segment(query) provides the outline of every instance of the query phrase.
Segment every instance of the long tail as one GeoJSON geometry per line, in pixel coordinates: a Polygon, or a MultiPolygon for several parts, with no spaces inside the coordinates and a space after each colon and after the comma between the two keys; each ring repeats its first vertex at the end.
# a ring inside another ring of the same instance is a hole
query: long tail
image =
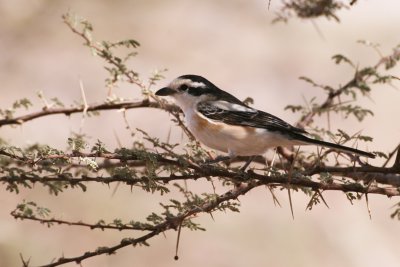
{"type": "Polygon", "coordinates": [[[300,141],[302,141],[309,144],[314,144],[319,145],[337,150],[345,152],[347,152],[371,158],[375,158],[376,156],[374,154],[360,150],[353,148],[337,144],[319,140],[313,139],[303,135],[300,135],[298,139],[300,141]]]}

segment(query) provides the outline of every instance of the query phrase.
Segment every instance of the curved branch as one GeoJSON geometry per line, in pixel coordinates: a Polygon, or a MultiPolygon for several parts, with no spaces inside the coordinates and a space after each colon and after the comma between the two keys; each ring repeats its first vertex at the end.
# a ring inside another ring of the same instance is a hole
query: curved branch
{"type": "Polygon", "coordinates": [[[80,264],[82,261],[95,256],[106,254],[110,255],[116,253],[116,251],[120,249],[131,245],[135,246],[139,244],[146,244],[147,240],[161,233],[158,229],[151,232],[138,238],[126,238],[121,240],[120,244],[110,247],[100,247],[93,251],[86,252],[82,255],[74,257],[61,257],[52,263],[39,266],[40,267],[53,267],[62,265],[68,263],[74,262],[80,264]]]}
{"type": "Polygon", "coordinates": [[[175,105],[165,103],[161,104],[157,102],[146,100],[135,102],[111,103],[95,104],[89,105],[86,110],[82,105],[81,107],[61,108],[54,108],[44,109],[41,111],[28,114],[13,118],[0,119],[0,127],[5,125],[16,124],[21,124],[28,121],[45,116],[51,115],[62,114],[68,116],[74,113],[80,113],[84,111],[84,109],[87,111],[115,110],[121,109],[148,108],[156,108],[163,109],[169,112],[179,110],[175,105]]]}
{"type": "Polygon", "coordinates": [[[139,244],[147,244],[146,241],[155,236],[170,229],[175,229],[187,218],[201,212],[210,212],[217,208],[222,203],[227,201],[236,199],[240,196],[245,194],[260,184],[256,182],[251,182],[249,183],[235,188],[217,197],[213,201],[209,201],[200,206],[194,207],[180,215],[172,217],[166,218],[164,222],[163,222],[153,227],[156,229],[149,233],[138,238],[123,238],[119,244],[109,247],[101,247],[94,251],[89,251],[79,256],[67,258],[68,257],[62,257],[49,264],[38,266],[41,267],[53,267],[68,263],[74,262],[80,264],[82,261],[92,257],[104,254],[113,254],[120,249],[131,245],[135,246],[139,244]]]}

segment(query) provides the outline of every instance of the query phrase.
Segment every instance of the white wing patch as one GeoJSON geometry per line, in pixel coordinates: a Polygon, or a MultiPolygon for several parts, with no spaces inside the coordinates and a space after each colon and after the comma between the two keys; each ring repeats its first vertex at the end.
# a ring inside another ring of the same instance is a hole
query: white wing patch
{"type": "Polygon", "coordinates": [[[232,103],[225,101],[220,100],[218,101],[208,101],[209,104],[218,108],[229,111],[235,111],[244,112],[257,113],[257,110],[244,106],[238,104],[232,103]]]}

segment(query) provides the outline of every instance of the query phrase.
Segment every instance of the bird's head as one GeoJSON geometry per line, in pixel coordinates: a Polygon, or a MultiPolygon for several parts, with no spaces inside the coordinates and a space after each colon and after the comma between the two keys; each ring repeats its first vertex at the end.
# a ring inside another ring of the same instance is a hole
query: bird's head
{"type": "Polygon", "coordinates": [[[192,107],[198,103],[202,101],[211,101],[223,99],[235,103],[241,103],[238,99],[226,92],[220,89],[208,80],[201,76],[195,75],[183,75],[173,80],[168,86],[158,90],[155,94],[159,96],[170,96],[174,98],[179,106],[183,109],[187,107],[192,107]]]}
{"type": "Polygon", "coordinates": [[[216,86],[209,81],[207,79],[197,75],[182,75],[175,79],[167,86],[157,91],[155,95],[162,96],[170,96],[175,98],[186,97],[194,97],[196,98],[200,96],[212,93],[213,89],[216,89],[216,86]]]}

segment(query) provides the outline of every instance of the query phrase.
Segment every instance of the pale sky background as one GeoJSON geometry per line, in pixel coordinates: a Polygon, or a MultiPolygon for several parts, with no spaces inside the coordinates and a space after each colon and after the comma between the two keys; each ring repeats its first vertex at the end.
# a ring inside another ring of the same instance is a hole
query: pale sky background
{"type": "MultiPolygon", "coordinates": [[[[268,11],[268,1],[256,0],[206,0],[134,1],[0,0],[0,107],[4,109],[20,98],[27,97],[36,105],[30,111],[40,110],[41,104],[35,94],[41,90],[47,98],[57,97],[68,105],[80,100],[79,79],[83,82],[88,102],[94,103],[103,101],[107,93],[104,83],[106,76],[101,60],[93,56],[78,37],[71,33],[62,22],[61,15],[70,10],[89,20],[94,26],[94,39],[113,41],[132,38],[140,42],[139,54],[132,62],[132,66],[145,80],[154,69],[168,68],[166,79],[159,82],[160,87],[181,74],[198,74],[206,77],[220,87],[243,99],[251,95],[255,100],[254,107],[270,112],[293,124],[299,116],[283,109],[288,104],[302,104],[304,98],[316,96],[319,101],[326,98],[320,91],[299,80],[298,76],[307,76],[318,82],[336,87],[350,80],[354,72],[347,65],[336,66],[330,58],[339,53],[346,55],[361,67],[375,63],[380,59],[375,51],[356,42],[361,39],[381,44],[380,51],[384,54],[390,53],[392,48],[400,43],[400,1],[358,0],[353,8],[338,12],[341,23],[319,19],[315,22],[322,33],[322,38],[311,22],[294,19],[287,24],[270,25],[281,1],[273,0],[268,11]]],[[[319,206],[310,211],[304,211],[309,199],[302,194],[294,194],[295,221],[291,219],[286,190],[277,193],[284,208],[275,207],[267,190],[260,188],[241,198],[241,213],[214,213],[215,221],[203,213],[198,220],[207,231],[201,232],[182,231],[179,262],[173,260],[177,232],[170,231],[151,240],[150,247],[124,248],[112,256],[100,256],[83,262],[82,266],[230,266],[271,266],[275,267],[300,266],[397,266],[400,259],[398,240],[400,233],[400,222],[390,219],[391,207],[399,200],[378,196],[369,196],[373,220],[369,219],[365,201],[356,202],[352,207],[341,193],[326,193],[325,197],[330,207],[319,206]]],[[[36,265],[48,263],[53,257],[81,255],[85,251],[116,244],[124,237],[137,237],[136,233],[89,231],[75,227],[55,226],[49,229],[37,223],[25,221],[15,221],[8,213],[24,199],[32,200],[51,209],[56,217],[68,220],[95,222],[100,218],[110,221],[114,218],[142,220],[165,198],[122,187],[111,197],[112,188],[90,185],[87,193],[69,190],[56,197],[50,196],[40,187],[14,195],[0,188],[0,267],[20,266],[19,253],[31,258],[31,264],[36,265]]],[[[370,97],[358,102],[372,109],[375,115],[362,122],[337,116],[330,118],[334,129],[343,129],[350,133],[362,132],[373,137],[375,141],[359,148],[389,152],[399,143],[400,91],[390,86],[375,86],[370,97]]],[[[16,146],[23,146],[37,142],[64,149],[71,132],[78,132],[81,125],[81,115],[74,115],[69,118],[60,115],[38,119],[18,127],[1,127],[0,136],[16,146]]],[[[111,148],[117,147],[114,131],[118,133],[123,145],[129,147],[132,142],[119,112],[109,110],[98,117],[86,119],[82,128],[94,141],[100,139],[111,148]]],[[[152,135],[165,139],[168,131],[173,124],[166,113],[156,110],[130,110],[127,115],[132,127],[142,128],[152,135]]],[[[115,90],[116,95],[137,99],[140,94],[135,86],[125,85],[115,90]]],[[[211,186],[202,182],[189,184],[199,192],[211,192],[211,186]]],[[[172,127],[173,137],[179,142],[180,129],[172,127]]],[[[326,118],[315,119],[317,125],[326,126],[326,118]]],[[[400,77],[399,68],[394,68],[390,73],[400,77]]],[[[379,166],[383,162],[378,159],[370,162],[379,166]]]]}

